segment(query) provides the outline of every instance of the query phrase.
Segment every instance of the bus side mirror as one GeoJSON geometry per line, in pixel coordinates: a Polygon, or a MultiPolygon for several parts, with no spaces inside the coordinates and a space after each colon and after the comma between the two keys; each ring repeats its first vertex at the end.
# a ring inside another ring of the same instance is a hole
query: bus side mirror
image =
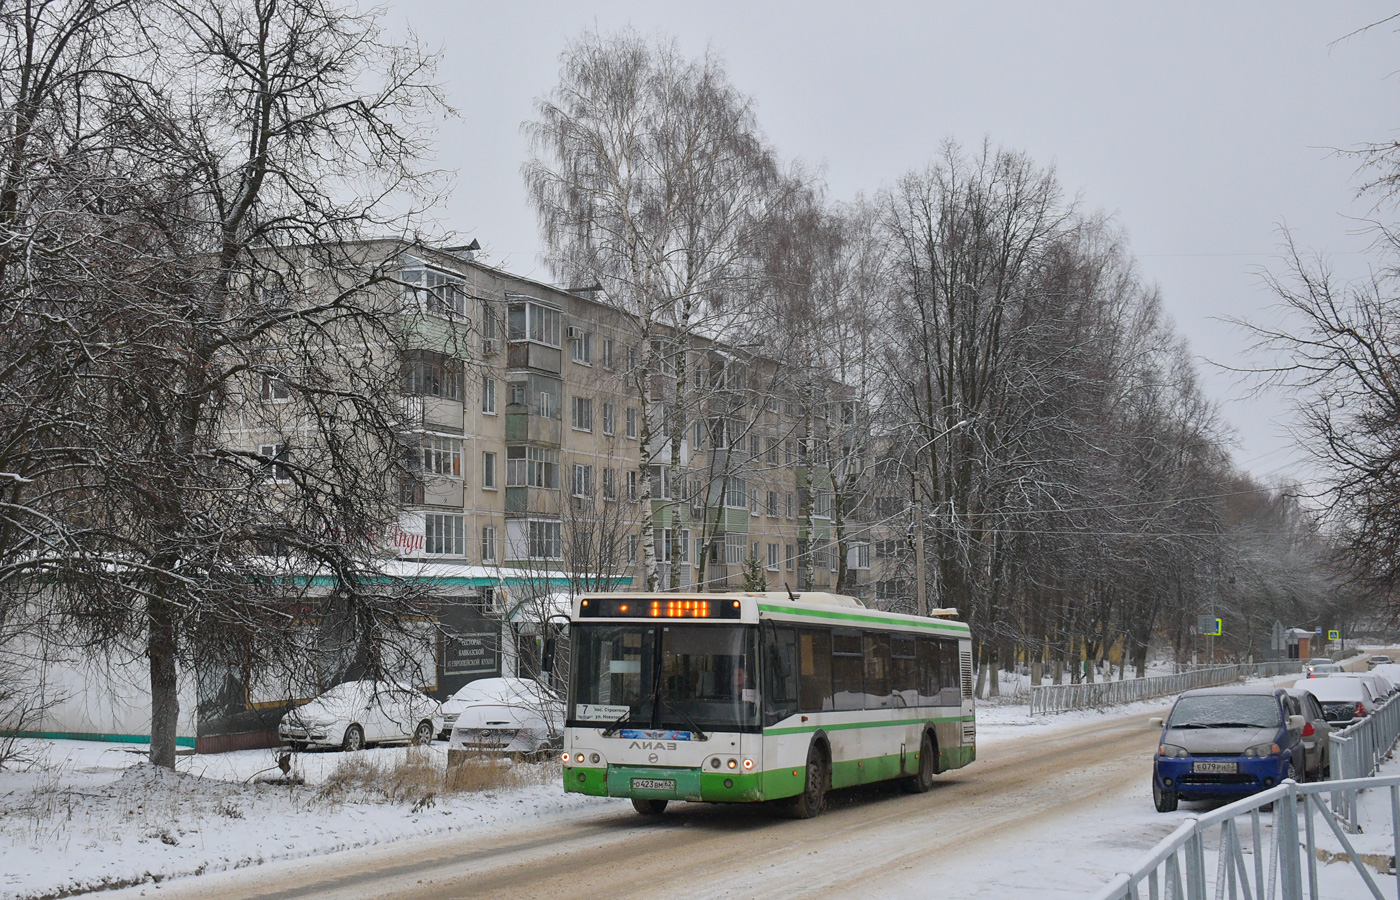
{"type": "Polygon", "coordinates": [[[556,639],[552,636],[546,638],[543,644],[540,660],[540,670],[542,674],[547,675],[552,672],[554,665],[554,661],[556,646],[556,639]]]}

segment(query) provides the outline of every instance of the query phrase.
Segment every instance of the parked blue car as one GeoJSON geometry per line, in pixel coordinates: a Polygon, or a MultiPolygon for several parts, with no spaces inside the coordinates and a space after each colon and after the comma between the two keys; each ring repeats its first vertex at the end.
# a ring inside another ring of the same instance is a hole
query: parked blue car
{"type": "Polygon", "coordinates": [[[1302,733],[1305,723],[1297,699],[1282,688],[1267,686],[1233,686],[1192,690],[1180,695],[1167,719],[1153,718],[1150,723],[1163,729],[1154,761],[1153,786],[1154,803],[1159,812],[1175,811],[1180,799],[1236,798],[1271,788],[1285,779],[1301,777],[1305,767],[1302,733]]]}

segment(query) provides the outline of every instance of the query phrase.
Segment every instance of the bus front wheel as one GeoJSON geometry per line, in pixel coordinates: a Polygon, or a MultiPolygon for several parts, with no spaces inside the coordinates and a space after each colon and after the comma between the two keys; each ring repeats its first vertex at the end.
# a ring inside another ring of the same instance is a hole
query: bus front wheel
{"type": "Polygon", "coordinates": [[[807,819],[815,817],[822,811],[829,782],[829,769],[823,749],[819,744],[813,743],[809,750],[806,768],[804,790],[793,800],[792,811],[794,818],[807,819]]]}
{"type": "Polygon", "coordinates": [[[659,815],[664,811],[668,803],[666,799],[646,799],[633,797],[632,803],[636,811],[643,815],[659,815]]]}

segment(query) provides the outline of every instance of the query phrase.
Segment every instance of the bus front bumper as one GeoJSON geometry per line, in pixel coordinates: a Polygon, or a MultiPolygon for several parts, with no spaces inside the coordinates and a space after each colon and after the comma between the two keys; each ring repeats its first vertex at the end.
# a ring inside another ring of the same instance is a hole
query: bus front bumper
{"type": "Polygon", "coordinates": [[[697,768],[611,765],[604,767],[564,766],[563,781],[566,792],[576,792],[590,795],[650,799],[726,802],[756,802],[765,799],[760,785],[761,773],[705,772],[697,768]]]}

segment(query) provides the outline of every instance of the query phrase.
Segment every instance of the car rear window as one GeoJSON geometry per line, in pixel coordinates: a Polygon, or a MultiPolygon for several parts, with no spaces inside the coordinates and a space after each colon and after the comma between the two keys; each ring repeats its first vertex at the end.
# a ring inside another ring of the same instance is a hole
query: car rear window
{"type": "Polygon", "coordinates": [[[1273,696],[1250,695],[1205,695],[1190,697],[1182,697],[1173,709],[1169,723],[1171,728],[1245,727],[1278,727],[1281,723],[1281,712],[1277,701],[1273,696]]]}

